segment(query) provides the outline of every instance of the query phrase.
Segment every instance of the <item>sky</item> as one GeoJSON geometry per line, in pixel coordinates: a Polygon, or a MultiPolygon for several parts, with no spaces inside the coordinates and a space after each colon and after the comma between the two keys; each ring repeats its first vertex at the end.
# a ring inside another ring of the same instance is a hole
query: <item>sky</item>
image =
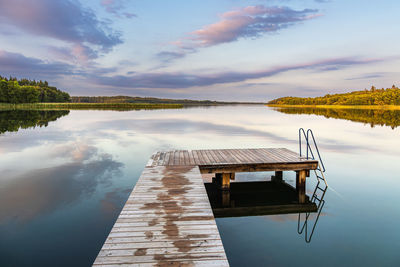
{"type": "Polygon", "coordinates": [[[150,96],[155,97],[247,101],[265,101],[284,96],[317,96],[369,88],[373,85],[379,88],[395,85],[400,86],[400,29],[398,21],[400,2],[393,0],[374,1],[314,0],[255,0],[251,1],[227,0],[157,0],[0,0],[0,75],[43,80],[73,95],[89,96],[106,95],[150,96]]]}

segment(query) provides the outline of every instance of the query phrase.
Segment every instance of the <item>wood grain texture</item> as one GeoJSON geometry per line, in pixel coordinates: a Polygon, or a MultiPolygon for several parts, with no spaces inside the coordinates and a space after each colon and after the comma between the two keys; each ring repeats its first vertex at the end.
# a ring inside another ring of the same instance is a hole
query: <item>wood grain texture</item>
{"type": "Polygon", "coordinates": [[[221,172],[237,172],[260,171],[275,171],[291,170],[296,171],[305,169],[310,170],[316,169],[318,165],[318,161],[314,160],[309,160],[302,158],[296,153],[285,148],[260,148],[258,149],[236,149],[202,150],[182,151],[158,152],[153,155],[147,166],[199,166],[202,173],[209,173],[221,171],[221,169],[231,169],[231,171],[227,170],[221,172]]]}
{"type": "Polygon", "coordinates": [[[194,161],[193,154],[186,151],[175,151],[171,153],[158,152],[153,155],[151,160],[143,172],[120,214],[96,259],[93,266],[211,266],[229,266],[203,182],[199,168],[195,166],[190,166],[194,161]],[[171,162],[190,165],[188,166],[156,166],[157,164],[171,162]]]}

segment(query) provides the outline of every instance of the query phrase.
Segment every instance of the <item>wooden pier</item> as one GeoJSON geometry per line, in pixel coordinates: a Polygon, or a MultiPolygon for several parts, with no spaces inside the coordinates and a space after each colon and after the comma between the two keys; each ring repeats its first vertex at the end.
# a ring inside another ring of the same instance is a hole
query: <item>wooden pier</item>
{"type": "Polygon", "coordinates": [[[202,173],[215,173],[214,183],[229,196],[230,181],[235,179],[235,172],[275,171],[274,180],[282,180],[282,171],[296,171],[296,188],[298,195],[298,204],[306,203],[305,188],[305,180],[310,171],[318,168],[318,161],[300,158],[298,154],[284,148],[266,149],[230,149],[208,150],[185,150],[162,152],[157,152],[152,156],[141,175],[97,257],[93,266],[229,266],[203,181],[202,173]]]}

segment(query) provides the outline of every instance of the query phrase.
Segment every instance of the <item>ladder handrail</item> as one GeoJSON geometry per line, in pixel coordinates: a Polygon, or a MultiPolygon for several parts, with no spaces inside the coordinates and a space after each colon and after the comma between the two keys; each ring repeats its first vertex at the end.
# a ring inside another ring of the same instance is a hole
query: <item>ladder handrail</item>
{"type": "MultiPolygon", "coordinates": [[[[322,167],[322,172],[325,172],[326,170],[320,154],[315,138],[312,130],[310,129],[307,130],[307,135],[308,137],[311,136],[313,140],[314,146],[318,155],[319,161],[322,167]]],[[[314,159],[314,156],[312,152],[311,146],[310,145],[310,150],[312,154],[312,155],[314,159]]]]}
{"type": "Polygon", "coordinates": [[[309,159],[315,159],[314,153],[310,143],[310,137],[312,138],[312,142],[317,153],[319,162],[321,167],[322,167],[321,172],[325,172],[326,170],[319,151],[313,132],[310,128],[306,131],[305,132],[304,128],[299,128],[299,149],[300,157],[302,157],[302,133],[306,142],[306,149],[307,147],[306,154],[306,158],[309,159]]]}
{"type": "Polygon", "coordinates": [[[303,128],[299,128],[299,153],[301,158],[302,156],[302,138],[301,134],[303,134],[304,137],[306,142],[307,142],[307,150],[306,152],[307,156],[307,160],[308,158],[308,149],[309,151],[308,146],[309,148],[308,138],[304,129],[303,128]]]}

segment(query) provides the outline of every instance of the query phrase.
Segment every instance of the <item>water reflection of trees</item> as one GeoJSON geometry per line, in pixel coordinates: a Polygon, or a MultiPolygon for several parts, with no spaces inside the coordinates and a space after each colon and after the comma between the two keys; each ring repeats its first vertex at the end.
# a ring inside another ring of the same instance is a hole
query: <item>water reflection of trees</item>
{"type": "Polygon", "coordinates": [[[323,108],[317,108],[307,107],[303,108],[295,107],[274,108],[278,111],[287,114],[313,114],[323,116],[327,118],[333,118],[342,119],[370,124],[371,128],[376,125],[389,126],[393,129],[400,126],[400,110],[374,109],[345,109],[323,108]]]}
{"type": "Polygon", "coordinates": [[[7,132],[15,132],[20,129],[24,129],[36,127],[47,127],[49,122],[54,121],[61,117],[69,114],[69,110],[8,110],[4,111],[0,111],[0,134],[7,132]]]}

